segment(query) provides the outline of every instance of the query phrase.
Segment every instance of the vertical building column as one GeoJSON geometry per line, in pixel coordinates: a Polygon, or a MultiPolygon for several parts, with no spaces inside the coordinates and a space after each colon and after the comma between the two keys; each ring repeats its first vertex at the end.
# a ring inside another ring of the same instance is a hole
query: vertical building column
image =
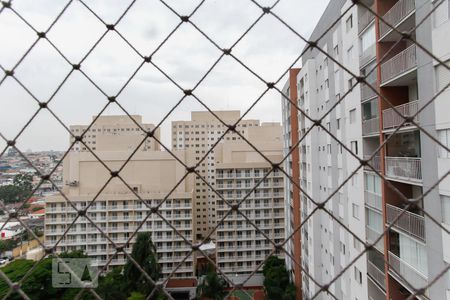
{"type": "MultiPolygon", "coordinates": [[[[380,37],[380,18],[376,16],[375,21],[376,43],[376,60],[377,64],[376,71],[377,72],[376,87],[380,94],[380,95],[385,96],[381,87],[381,68],[382,60],[385,51],[379,41],[380,37]]],[[[383,238],[384,242],[384,262],[385,280],[386,300],[391,300],[390,293],[389,266],[389,234],[385,233],[383,238]]],[[[384,143],[383,124],[383,109],[384,107],[382,97],[378,96],[379,129],[380,134],[379,137],[380,146],[384,143]]],[[[383,223],[386,224],[386,205],[387,201],[386,196],[386,185],[385,181],[382,181],[381,189],[382,193],[382,215],[383,223]]],[[[383,15],[386,11],[386,3],[383,3],[383,0],[375,0],[374,7],[377,15],[383,15]]],[[[385,177],[385,147],[383,146],[380,150],[379,157],[380,155],[380,173],[385,177]]],[[[383,224],[383,230],[385,227],[383,224]]]]}
{"type": "MultiPolygon", "coordinates": [[[[438,187],[429,190],[439,180],[437,153],[436,149],[437,143],[421,130],[420,137],[421,158],[422,160],[421,168],[423,184],[423,193],[427,193],[423,200],[423,207],[427,214],[437,220],[441,220],[442,210],[439,191],[438,187]]],[[[417,47],[417,65],[421,67],[417,70],[419,108],[427,105],[425,109],[420,113],[420,121],[425,127],[426,132],[438,140],[436,129],[436,124],[435,101],[428,104],[438,90],[434,90],[437,80],[433,63],[433,58],[419,47],[417,47]]],[[[428,272],[428,283],[440,275],[445,266],[443,249],[442,228],[427,216],[425,218],[425,229],[428,272]]],[[[428,16],[433,7],[433,2],[426,0],[415,0],[416,12],[416,24],[422,22],[420,26],[416,29],[416,39],[420,44],[430,51],[432,51],[432,45],[440,42],[432,40],[432,18],[428,16]]],[[[428,290],[428,297],[431,299],[445,299],[447,287],[445,276],[433,283],[428,290]]]]}
{"type": "MultiPolygon", "coordinates": [[[[293,215],[294,231],[301,223],[301,211],[300,192],[299,185],[300,187],[299,152],[298,146],[297,144],[299,140],[298,125],[298,111],[295,107],[291,105],[290,114],[291,122],[291,143],[292,147],[297,147],[291,152],[292,166],[292,185],[293,195],[292,199],[293,203],[293,215]]],[[[296,290],[296,300],[302,300],[302,274],[300,266],[302,262],[301,255],[301,228],[294,233],[293,238],[294,256],[297,263],[294,263],[294,274],[296,290]]],[[[289,70],[290,101],[297,103],[298,94],[297,83],[297,76],[300,70],[299,68],[289,70]]]]}

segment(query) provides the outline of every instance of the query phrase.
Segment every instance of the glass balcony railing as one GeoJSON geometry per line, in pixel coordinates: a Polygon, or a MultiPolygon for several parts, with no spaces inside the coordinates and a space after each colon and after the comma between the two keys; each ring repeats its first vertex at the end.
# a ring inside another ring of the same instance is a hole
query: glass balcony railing
{"type": "MultiPolygon", "coordinates": [[[[358,21],[358,28],[360,34],[375,18],[375,15],[371,12],[367,10],[364,13],[360,14],[358,21]]],[[[373,7],[372,9],[374,9],[373,7]]]]}
{"type": "Polygon", "coordinates": [[[368,191],[365,191],[365,201],[366,205],[379,211],[383,210],[382,209],[382,199],[381,195],[376,194],[368,191]]]}
{"type": "Polygon", "coordinates": [[[380,123],[379,125],[380,121],[378,117],[376,118],[374,118],[362,121],[362,130],[363,136],[371,135],[374,134],[379,133],[380,123]]]}
{"type": "MultiPolygon", "coordinates": [[[[380,156],[374,156],[369,162],[369,163],[376,171],[381,172],[381,160],[380,156]]],[[[373,171],[373,169],[372,168],[368,166],[364,166],[365,171],[366,170],[373,171]]],[[[364,155],[364,159],[368,159],[372,156],[368,155],[364,155]]]]}
{"type": "Polygon", "coordinates": [[[379,237],[383,234],[382,232],[378,232],[370,227],[368,226],[366,226],[366,238],[368,242],[372,244],[373,243],[378,239],[379,239],[375,245],[374,246],[377,250],[383,253],[384,251],[384,237],[379,237]]]}
{"type": "Polygon", "coordinates": [[[367,272],[370,277],[379,285],[385,290],[385,275],[384,271],[381,270],[371,262],[369,261],[367,261],[367,272]]]}
{"type": "Polygon", "coordinates": [[[362,53],[359,59],[360,61],[360,66],[364,66],[365,65],[371,61],[376,57],[376,47],[374,43],[373,45],[368,48],[364,51],[362,53]]]}
{"type": "Polygon", "coordinates": [[[404,181],[422,182],[421,163],[421,158],[413,157],[390,157],[385,157],[386,176],[393,179],[406,180],[404,181]]]}
{"type": "Polygon", "coordinates": [[[421,287],[425,287],[428,283],[427,276],[421,273],[413,267],[391,252],[389,252],[389,263],[391,271],[399,275],[399,281],[407,283],[412,287],[416,289],[421,287]]]}

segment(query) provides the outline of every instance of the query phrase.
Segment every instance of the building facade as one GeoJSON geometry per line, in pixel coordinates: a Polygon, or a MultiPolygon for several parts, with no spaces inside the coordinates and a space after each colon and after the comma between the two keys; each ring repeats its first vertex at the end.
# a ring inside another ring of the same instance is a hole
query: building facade
{"type": "MultiPolygon", "coordinates": [[[[192,150],[195,155],[194,164],[199,164],[197,169],[204,180],[197,176],[195,184],[195,200],[196,211],[194,212],[196,216],[196,236],[199,240],[212,232],[212,236],[215,236],[213,230],[216,224],[216,214],[215,210],[217,197],[216,193],[208,186],[208,183],[214,187],[215,182],[215,152],[214,145],[218,143],[237,141],[241,140],[240,136],[233,132],[229,132],[221,139],[222,135],[228,130],[227,125],[231,125],[240,119],[240,111],[214,111],[215,116],[207,111],[195,111],[191,113],[191,120],[185,121],[176,121],[172,122],[172,149],[177,150],[192,150]],[[224,124],[217,118],[219,118],[227,124],[224,124]]],[[[260,125],[259,120],[247,120],[243,119],[237,124],[236,129],[244,136],[246,136],[247,128],[256,127],[260,125]]]]}
{"type": "MultiPolygon", "coordinates": [[[[93,123],[88,125],[71,125],[70,130],[74,136],[70,136],[70,142],[72,146],[72,151],[89,151],[86,146],[92,151],[111,151],[112,148],[116,151],[122,150],[125,151],[132,151],[137,148],[142,141],[145,140],[139,148],[140,151],[156,151],[160,150],[160,144],[154,139],[145,139],[146,135],[144,131],[151,131],[155,129],[155,125],[151,124],[146,124],[142,122],[142,117],[138,115],[132,115],[131,118],[126,115],[105,115],[97,118],[93,116],[93,123]],[[75,136],[79,136],[87,129],[88,129],[82,138],[86,145],[79,142],[75,142],[75,136]]],[[[154,135],[159,141],[160,138],[160,128],[155,130],[154,135]]]]}
{"type": "MultiPolygon", "coordinates": [[[[167,276],[178,266],[173,277],[193,278],[195,269],[193,255],[190,255],[191,246],[185,240],[193,243],[193,237],[195,217],[193,213],[193,178],[190,174],[179,185],[178,183],[186,174],[186,168],[167,152],[157,151],[142,148],[131,156],[134,149],[129,149],[120,142],[115,144],[109,140],[112,136],[104,139],[99,137],[96,130],[96,155],[101,159],[103,164],[91,153],[83,149],[70,151],[63,162],[64,194],[75,206],[78,210],[87,208],[87,215],[104,233],[83,216],[77,217],[75,209],[60,195],[48,197],[45,218],[45,244],[51,246],[57,245],[56,252],[71,251],[81,248],[99,266],[103,266],[110,261],[110,266],[126,264],[126,256],[122,253],[116,254],[116,246],[125,245],[129,241],[126,251],[130,252],[135,239],[132,235],[136,230],[150,232],[158,253],[163,276],[167,276]],[[119,174],[123,181],[116,177],[111,178],[111,174],[105,165],[111,170],[116,171],[120,170],[119,174]],[[165,220],[158,215],[150,212],[150,208],[158,206],[160,214],[165,220]],[[167,222],[177,229],[184,237],[183,239],[167,222]]],[[[143,140],[141,134],[131,134],[131,124],[122,120],[126,117],[100,117],[101,128],[116,129],[114,136],[120,141],[132,139],[143,140]],[[116,127],[118,118],[123,127],[116,127]]],[[[192,158],[189,151],[175,151],[176,156],[185,164],[190,164],[192,158]]],[[[94,124],[93,128],[99,130],[100,125],[94,124]]]]}
{"type": "MultiPolygon", "coordinates": [[[[286,241],[286,250],[292,257],[296,258],[295,261],[289,257],[286,257],[286,266],[288,270],[292,270],[292,277],[296,287],[302,287],[301,262],[302,247],[301,238],[301,231],[300,227],[301,221],[300,182],[299,163],[300,151],[296,150],[299,142],[298,117],[298,110],[290,106],[296,104],[298,99],[297,76],[301,69],[291,69],[289,73],[289,78],[282,91],[287,98],[282,100],[283,147],[284,169],[287,174],[290,178],[284,182],[285,186],[285,210],[286,236],[291,238],[286,241]]],[[[301,299],[301,289],[297,288],[297,299],[301,299]]]]}
{"type": "MultiPolygon", "coordinates": [[[[217,189],[224,200],[218,198],[216,202],[216,213],[218,220],[225,219],[219,224],[216,235],[216,257],[217,265],[221,271],[235,279],[246,279],[261,263],[274,250],[274,244],[270,242],[280,243],[285,240],[284,199],[284,174],[279,170],[271,171],[272,165],[244,141],[234,141],[220,144],[216,151],[216,176],[215,180],[217,189]],[[231,205],[240,203],[238,211],[231,211],[231,205]],[[255,227],[244,218],[244,214],[254,223],[255,227]]],[[[262,123],[260,127],[248,128],[248,135],[255,147],[270,161],[276,163],[282,160],[281,127],[279,123],[262,123]]],[[[284,253],[277,253],[282,257],[284,253]]],[[[258,273],[263,272],[260,268],[258,273]]],[[[259,285],[263,284],[261,279],[259,285]]]]}
{"type": "MultiPolygon", "coordinates": [[[[298,74],[296,82],[287,84],[284,93],[290,99],[292,87],[298,90],[297,105],[308,117],[296,109],[283,97],[283,125],[286,151],[292,143],[290,117],[293,109],[297,110],[299,137],[299,165],[286,166],[299,169],[302,192],[300,198],[302,220],[306,219],[315,208],[313,201],[322,202],[330,199],[325,206],[328,212],[316,211],[303,226],[302,233],[301,259],[303,267],[302,296],[307,299],[317,293],[318,287],[309,276],[325,285],[345,268],[350,266],[330,287],[329,291],[339,299],[406,299],[417,289],[433,283],[419,298],[450,299],[450,274],[445,274],[439,280],[433,281],[449,264],[449,234],[439,226],[449,229],[449,204],[448,179],[443,179],[436,188],[429,190],[450,168],[448,152],[437,144],[430,136],[449,146],[450,121],[447,113],[450,109],[449,92],[450,72],[409,39],[405,39],[360,5],[351,6],[353,1],[331,1],[312,34],[311,41],[324,34],[318,45],[327,55],[316,49],[306,52],[302,59],[302,68],[298,74]],[[352,73],[366,77],[367,81],[378,93],[366,85],[357,83],[354,77],[327,56],[336,60],[352,73]],[[352,264],[353,259],[365,249],[358,239],[376,245],[352,264]],[[396,111],[408,117],[413,115],[425,106],[413,120],[427,131],[421,130],[411,122],[406,122],[396,111]],[[359,159],[370,159],[371,164],[384,178],[367,166],[359,169],[359,159]],[[313,125],[312,120],[322,119],[323,129],[313,125]],[[417,199],[412,206],[404,199],[417,199]],[[331,219],[330,214],[336,217],[341,222],[331,219]],[[406,206],[407,212],[399,215],[406,206]],[[342,13],[342,18],[332,25],[342,13]],[[344,144],[353,154],[339,144],[344,144]]],[[[446,0],[429,16],[438,1],[415,0],[369,1],[362,2],[401,32],[410,32],[411,37],[448,65],[450,56],[450,44],[442,35],[449,31],[450,4],[446,0]]],[[[322,293],[320,298],[329,299],[330,295],[322,293]]],[[[288,204],[294,197],[288,192],[288,204]]],[[[291,230],[299,225],[291,221],[291,230]]]]}

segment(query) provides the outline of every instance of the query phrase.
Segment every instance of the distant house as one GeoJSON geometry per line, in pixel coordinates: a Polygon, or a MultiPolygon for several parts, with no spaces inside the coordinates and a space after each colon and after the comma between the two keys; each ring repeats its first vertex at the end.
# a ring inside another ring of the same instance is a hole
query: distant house
{"type": "MultiPolygon", "coordinates": [[[[25,228],[18,222],[8,222],[3,228],[0,232],[0,236],[2,240],[13,239],[17,236],[25,231],[25,228]]],[[[0,227],[2,227],[4,223],[0,223],[0,227]]]]}
{"type": "Polygon", "coordinates": [[[31,220],[32,219],[36,219],[43,218],[45,215],[45,208],[42,208],[42,209],[31,212],[29,216],[31,220]]]}

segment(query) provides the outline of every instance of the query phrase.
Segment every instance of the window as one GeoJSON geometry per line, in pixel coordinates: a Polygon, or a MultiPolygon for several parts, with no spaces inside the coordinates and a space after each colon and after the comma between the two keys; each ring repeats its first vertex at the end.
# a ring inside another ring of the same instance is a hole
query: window
{"type": "Polygon", "coordinates": [[[336,120],[337,124],[337,130],[340,130],[340,118],[339,118],[336,120]]]}
{"type": "Polygon", "coordinates": [[[359,220],[359,205],[353,203],[352,206],[352,214],[354,218],[359,220]]]}
{"type": "Polygon", "coordinates": [[[353,58],[353,46],[351,46],[347,51],[347,57],[348,61],[351,61],[353,58]]]}
{"type": "Polygon", "coordinates": [[[375,26],[373,25],[365,31],[364,32],[361,37],[361,53],[363,53],[373,46],[376,43],[375,26]]]}
{"type": "Polygon", "coordinates": [[[358,142],[356,141],[351,141],[351,151],[355,154],[357,155],[358,153],[358,142]]]}
{"type": "Polygon", "coordinates": [[[349,80],[348,78],[348,90],[352,90],[353,88],[353,78],[352,76],[349,80]]]}
{"type": "Polygon", "coordinates": [[[354,269],[355,281],[356,281],[360,284],[362,284],[362,274],[360,270],[355,266],[354,269]]]}
{"type": "Polygon", "coordinates": [[[434,28],[438,27],[444,23],[449,19],[450,19],[450,1],[448,0],[441,3],[437,1],[433,1],[435,2],[434,6],[438,5],[440,6],[433,8],[435,9],[434,14],[434,28]]]}
{"type": "Polygon", "coordinates": [[[351,111],[350,109],[349,116],[350,124],[351,124],[355,123],[356,117],[356,109],[352,109],[351,111]]]}
{"type": "MultiPolygon", "coordinates": [[[[450,148],[450,129],[446,129],[442,130],[439,130],[437,131],[439,140],[442,144],[448,148],[450,148]]],[[[450,152],[445,149],[439,145],[438,146],[438,156],[441,158],[450,158],[450,152]]]]}
{"type": "Polygon", "coordinates": [[[400,234],[399,237],[400,253],[399,257],[400,257],[408,264],[419,271],[420,273],[424,274],[428,274],[427,253],[426,247],[422,244],[407,236],[400,234]]]}
{"type": "Polygon", "coordinates": [[[337,44],[334,48],[334,55],[337,56],[339,55],[339,48],[337,44]]]}
{"type": "Polygon", "coordinates": [[[443,223],[448,224],[450,225],[450,196],[442,195],[440,195],[442,205],[441,210],[442,208],[442,213],[443,223]]]}
{"type": "Polygon", "coordinates": [[[346,32],[349,32],[353,27],[353,19],[351,14],[347,19],[346,22],[346,32]]]}
{"type": "Polygon", "coordinates": [[[354,236],[353,239],[353,244],[355,249],[359,251],[361,250],[361,244],[358,239],[357,240],[354,236]]]}

